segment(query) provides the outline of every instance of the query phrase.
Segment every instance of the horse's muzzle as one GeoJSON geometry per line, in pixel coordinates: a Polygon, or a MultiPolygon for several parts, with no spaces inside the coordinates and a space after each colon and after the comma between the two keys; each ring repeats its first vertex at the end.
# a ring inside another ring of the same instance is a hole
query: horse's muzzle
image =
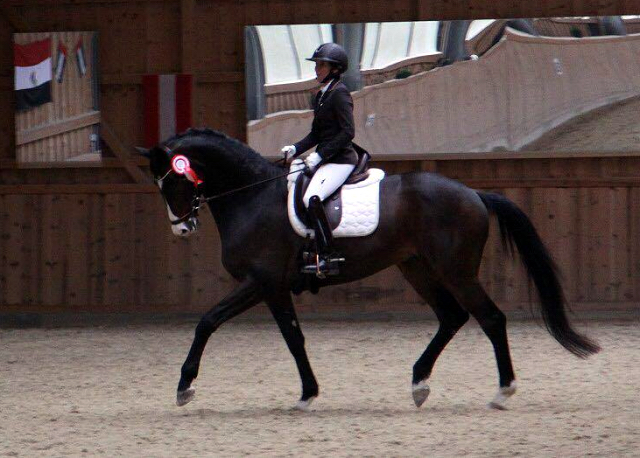
{"type": "Polygon", "coordinates": [[[172,225],[172,230],[174,235],[182,237],[187,237],[196,232],[200,225],[198,218],[194,216],[179,224],[172,225]]]}

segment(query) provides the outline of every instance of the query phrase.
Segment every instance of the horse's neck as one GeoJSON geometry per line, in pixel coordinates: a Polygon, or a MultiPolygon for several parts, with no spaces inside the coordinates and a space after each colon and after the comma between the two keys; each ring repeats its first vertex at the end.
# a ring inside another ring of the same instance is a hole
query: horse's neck
{"type": "MultiPolygon", "coordinates": [[[[287,193],[286,178],[282,178],[234,193],[209,201],[209,207],[217,226],[223,245],[231,239],[239,241],[239,231],[244,233],[250,223],[259,220],[268,225],[268,216],[263,218],[265,212],[272,214],[273,206],[282,205],[286,210],[286,199],[287,193]]],[[[257,231],[248,230],[245,235],[249,236],[257,231]]],[[[251,227],[255,230],[255,224],[251,227]]]]}
{"type": "Polygon", "coordinates": [[[233,188],[250,185],[278,175],[279,169],[264,159],[256,153],[251,151],[240,151],[236,156],[233,152],[226,153],[222,159],[217,162],[212,164],[208,164],[207,168],[215,170],[215,174],[220,174],[222,179],[216,179],[217,182],[223,181],[224,182],[226,178],[233,177],[233,183],[225,185],[229,188],[223,191],[229,191],[233,188]]]}
{"type": "Polygon", "coordinates": [[[234,143],[229,145],[217,145],[224,153],[211,151],[207,156],[210,162],[205,164],[211,175],[205,178],[205,183],[210,183],[207,193],[207,197],[214,197],[208,202],[222,238],[227,231],[233,232],[253,218],[267,207],[286,198],[286,178],[277,176],[286,173],[281,169],[275,166],[247,147],[243,148],[234,143]]]}

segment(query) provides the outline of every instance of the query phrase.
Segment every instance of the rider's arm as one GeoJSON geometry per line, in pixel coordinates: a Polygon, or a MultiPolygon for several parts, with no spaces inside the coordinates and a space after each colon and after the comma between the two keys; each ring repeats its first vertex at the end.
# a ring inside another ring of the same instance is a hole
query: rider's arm
{"type": "Polygon", "coordinates": [[[296,152],[293,157],[297,157],[302,154],[309,149],[315,146],[319,143],[317,136],[313,127],[311,131],[308,135],[298,142],[295,143],[296,152]]]}
{"type": "Polygon", "coordinates": [[[334,136],[332,140],[322,147],[322,151],[317,151],[324,160],[328,159],[349,145],[355,135],[355,131],[353,115],[353,103],[351,95],[346,88],[337,89],[332,99],[333,105],[332,109],[337,122],[340,128],[338,134],[334,136]]]}

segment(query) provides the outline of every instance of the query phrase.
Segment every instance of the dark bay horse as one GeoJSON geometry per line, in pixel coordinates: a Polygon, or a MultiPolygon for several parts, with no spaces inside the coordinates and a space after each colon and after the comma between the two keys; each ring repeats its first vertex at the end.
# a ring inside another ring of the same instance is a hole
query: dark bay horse
{"type": "MultiPolygon", "coordinates": [[[[378,228],[372,235],[358,238],[339,238],[335,240],[336,249],[347,258],[339,276],[313,280],[321,287],[362,279],[390,266],[397,265],[408,282],[433,309],[439,321],[438,331],[413,367],[412,385],[414,402],[419,408],[430,393],[427,383],[437,358],[450,340],[472,314],[493,345],[499,373],[499,389],[490,406],[503,410],[506,399],[516,391],[515,377],[508,344],[505,317],[481,286],[478,276],[482,253],[487,239],[490,213],[497,216],[504,244],[517,248],[529,276],[537,289],[542,317],[549,332],[568,351],[582,358],[599,351],[598,345],[573,330],[566,317],[564,296],[554,263],[528,217],[513,203],[501,195],[475,191],[455,181],[435,174],[421,172],[387,176],[380,184],[381,213],[378,228]]],[[[287,184],[284,169],[269,162],[247,146],[219,132],[194,129],[172,138],[149,150],[141,150],[150,160],[150,168],[166,202],[174,234],[187,235],[198,229],[197,208],[205,197],[217,224],[221,240],[223,266],[241,284],[203,316],[196,328],[194,340],[182,369],[177,391],[177,403],[182,406],[192,400],[195,391],[191,384],[197,376],[204,348],[212,333],[225,322],[263,301],[267,304],[295,360],[302,382],[302,394],[297,406],[304,410],[318,394],[318,385],[305,351],[304,339],[292,300],[292,292],[300,288],[299,263],[305,240],[292,230],[287,215],[287,184]]]]}

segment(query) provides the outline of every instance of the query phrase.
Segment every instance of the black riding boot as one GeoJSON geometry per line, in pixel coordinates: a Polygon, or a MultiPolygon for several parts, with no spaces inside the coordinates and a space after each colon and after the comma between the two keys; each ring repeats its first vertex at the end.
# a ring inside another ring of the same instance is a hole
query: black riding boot
{"type": "Polygon", "coordinates": [[[305,273],[311,273],[316,274],[319,278],[323,278],[327,275],[339,275],[339,263],[344,262],[344,258],[338,255],[333,249],[333,238],[330,226],[321,201],[318,196],[313,196],[309,202],[308,215],[312,222],[314,231],[317,250],[317,255],[315,262],[306,264],[302,270],[305,273]]]}

